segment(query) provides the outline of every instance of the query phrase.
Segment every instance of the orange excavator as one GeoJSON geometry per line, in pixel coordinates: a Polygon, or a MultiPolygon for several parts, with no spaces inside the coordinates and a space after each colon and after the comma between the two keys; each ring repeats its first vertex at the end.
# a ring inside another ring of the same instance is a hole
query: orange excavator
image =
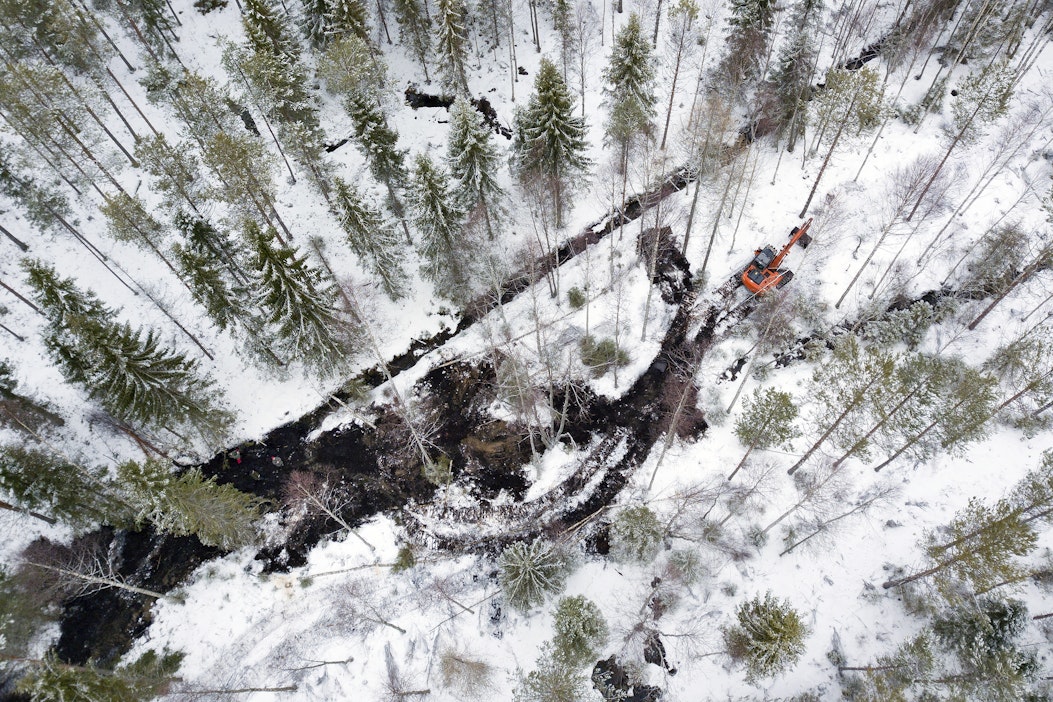
{"type": "Polygon", "coordinates": [[[802,226],[793,228],[790,233],[790,238],[787,244],[777,254],[774,247],[769,245],[755,251],[754,258],[741,275],[741,281],[748,290],[755,295],[763,293],[769,290],[781,288],[792,280],[793,272],[779,267],[794,245],[798,244],[805,250],[813,239],[806,233],[813,221],[811,217],[802,226]]]}

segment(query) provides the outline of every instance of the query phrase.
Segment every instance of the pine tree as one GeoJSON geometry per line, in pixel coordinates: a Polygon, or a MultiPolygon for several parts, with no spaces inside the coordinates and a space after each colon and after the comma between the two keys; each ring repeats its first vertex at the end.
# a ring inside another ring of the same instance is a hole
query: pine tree
{"type": "Polygon", "coordinates": [[[77,529],[85,529],[100,523],[119,525],[126,523],[130,515],[117,489],[107,478],[104,470],[76,464],[66,458],[47,450],[14,446],[2,446],[0,450],[0,491],[10,496],[20,508],[33,511],[77,529]]]}
{"type": "Polygon", "coordinates": [[[162,50],[166,47],[170,47],[169,36],[176,38],[174,21],[167,8],[164,0],[126,0],[127,4],[133,13],[138,15],[142,27],[146,29],[147,38],[155,49],[162,50]]]}
{"type": "Polygon", "coordinates": [[[492,134],[481,115],[464,97],[457,97],[450,110],[450,133],[448,145],[448,161],[453,178],[457,181],[457,193],[460,204],[465,211],[470,211],[478,207],[484,216],[488,235],[493,238],[494,228],[504,214],[502,203],[506,195],[496,180],[496,172],[499,165],[499,155],[492,141],[492,134]]]}
{"type": "Polygon", "coordinates": [[[30,222],[42,230],[49,230],[61,226],[57,217],[70,218],[71,209],[67,200],[63,194],[27,175],[17,172],[13,160],[11,151],[4,149],[0,154],[0,192],[22,206],[30,222]]]}
{"type": "Polygon", "coordinates": [[[155,180],[155,189],[163,195],[165,204],[170,210],[177,211],[185,206],[198,213],[198,203],[206,196],[202,193],[204,180],[200,173],[200,163],[192,150],[183,144],[171,145],[162,133],[154,136],[142,138],[136,145],[135,155],[143,167],[155,180]]]}
{"type": "Polygon", "coordinates": [[[554,630],[553,645],[554,653],[557,658],[572,666],[580,666],[594,662],[599,650],[606,644],[609,633],[607,623],[595,603],[583,596],[561,597],[553,615],[553,626],[554,630]]]}
{"type": "Polygon", "coordinates": [[[956,94],[951,106],[955,127],[963,133],[963,140],[970,141],[983,132],[984,127],[996,120],[1007,112],[1014,91],[1015,75],[1008,61],[990,63],[980,72],[970,75],[957,87],[956,94]]]}
{"type": "Polygon", "coordinates": [[[341,179],[336,179],[334,199],[339,221],[347,236],[351,248],[380,280],[385,292],[391,299],[396,300],[402,295],[408,278],[402,267],[401,254],[402,244],[393,228],[380,212],[370,206],[353,186],[341,179]]]}
{"type": "Polygon", "coordinates": [[[612,522],[610,528],[611,556],[621,562],[645,564],[650,563],[657,556],[666,533],[654,512],[646,506],[624,508],[620,511],[612,522]]]}
{"type": "Polygon", "coordinates": [[[468,93],[466,66],[468,51],[467,10],[462,0],[437,0],[438,19],[436,29],[436,49],[440,62],[440,73],[443,79],[443,88],[457,95],[463,95],[468,93]]]}
{"type": "Polygon", "coordinates": [[[786,600],[780,601],[768,591],[763,598],[758,596],[740,604],[736,611],[737,624],[724,629],[725,642],[732,658],[745,664],[748,681],[753,682],[760,678],[771,677],[786,671],[798,661],[805,650],[804,641],[809,632],[797,611],[786,600]]]}
{"type": "Polygon", "coordinates": [[[981,593],[998,584],[1019,580],[1025,572],[1017,559],[1032,552],[1037,541],[1037,534],[1024,516],[1021,509],[1009,500],[1000,500],[992,506],[985,505],[982,500],[973,497],[966,507],[957,513],[945,531],[929,534],[926,552],[934,565],[910,575],[883,583],[883,588],[888,589],[933,576],[941,594],[951,602],[956,602],[963,594],[963,586],[973,593],[981,593]]]}
{"type": "Polygon", "coordinates": [[[534,91],[526,107],[516,113],[514,146],[516,170],[523,183],[540,183],[551,194],[557,226],[562,226],[566,193],[577,178],[586,173],[591,164],[586,155],[586,128],[583,118],[575,115],[574,100],[556,66],[543,57],[535,80],[534,91]]]}
{"type": "Polygon", "coordinates": [[[420,0],[394,0],[395,13],[400,26],[400,40],[408,46],[413,55],[421,65],[427,85],[431,82],[428,70],[428,58],[431,52],[431,23],[423,8],[420,0]]]}
{"type": "Polygon", "coordinates": [[[357,92],[379,102],[382,98],[381,90],[387,85],[387,76],[386,67],[381,56],[374,56],[372,48],[367,41],[353,34],[349,34],[336,39],[327,47],[318,65],[318,75],[324,80],[328,91],[338,96],[346,98],[357,92]]]}
{"type": "Polygon", "coordinates": [[[250,99],[270,118],[282,124],[297,123],[313,131],[319,131],[318,108],[309,90],[310,82],[308,74],[302,63],[286,55],[265,51],[251,51],[231,44],[224,52],[223,61],[229,73],[244,85],[250,99]]]}
{"type": "Polygon", "coordinates": [[[160,461],[153,460],[142,463],[129,462],[118,466],[118,475],[137,513],[136,520],[146,520],[160,532],[176,536],[196,535],[203,544],[227,550],[233,550],[252,543],[256,537],[255,522],[259,517],[263,500],[253,494],[241,492],[229,484],[218,484],[215,478],[206,479],[197,467],[176,476],[160,461]]]}
{"type": "Polygon", "coordinates": [[[421,235],[419,249],[424,261],[423,274],[434,283],[439,293],[457,300],[466,292],[465,287],[469,282],[468,260],[470,253],[465,238],[463,226],[464,213],[455,202],[446,173],[436,166],[427,154],[419,154],[416,159],[411,191],[411,203],[414,224],[421,235]]]}
{"type": "MultiPolygon", "coordinates": [[[[519,681],[513,692],[513,702],[580,702],[595,698],[590,682],[580,669],[560,659],[549,642],[542,645],[535,669],[520,677],[519,681]]],[[[621,699],[615,695],[604,699],[621,699]]]]}
{"type": "Polygon", "coordinates": [[[149,212],[141,199],[126,192],[120,192],[106,197],[99,209],[107,219],[108,229],[113,237],[122,241],[130,241],[153,252],[172,270],[172,265],[162,251],[166,234],[164,226],[149,212]]]}
{"type": "Polygon", "coordinates": [[[244,218],[257,218],[263,222],[277,221],[288,238],[291,234],[274,209],[275,194],[271,171],[272,161],[259,140],[246,135],[223,131],[214,133],[203,146],[202,156],[205,163],[221,182],[215,194],[244,218]]]}
{"type": "Polygon", "coordinates": [[[300,359],[324,373],[335,372],[350,351],[341,337],[342,323],[335,305],[336,291],[333,283],[324,279],[318,271],[308,266],[305,257],[298,255],[295,249],[276,242],[277,233],[271,228],[263,231],[251,220],[246,226],[246,237],[254,253],[251,264],[255,274],[255,285],[258,291],[257,303],[263,311],[266,322],[273,327],[283,348],[290,357],[300,359]]]}
{"type": "Polygon", "coordinates": [[[828,361],[815,369],[810,385],[811,405],[816,409],[808,424],[824,429],[796,464],[789,470],[791,474],[807,462],[815,452],[829,440],[841,448],[852,446],[865,434],[870,411],[875,397],[887,392],[897,362],[893,355],[881,350],[862,346],[853,335],[838,344],[828,361]]]}
{"type": "Polygon", "coordinates": [[[758,448],[768,449],[783,445],[801,434],[794,424],[799,412],[790,394],[769,388],[762,392],[759,388],[745,400],[743,413],[735,423],[734,431],[740,442],[747,446],[747,450],[740,462],[728,477],[730,481],[746,462],[752,451],[758,448]]]}
{"type": "Polygon", "coordinates": [[[257,52],[263,52],[295,59],[299,57],[300,50],[275,0],[245,0],[242,15],[242,22],[250,46],[257,52]]]}
{"type": "Polygon", "coordinates": [[[499,578],[502,590],[509,605],[522,611],[526,611],[544,602],[546,595],[561,591],[568,575],[569,565],[565,554],[554,545],[539,538],[529,544],[522,542],[516,542],[505,548],[498,560],[499,578]]]}

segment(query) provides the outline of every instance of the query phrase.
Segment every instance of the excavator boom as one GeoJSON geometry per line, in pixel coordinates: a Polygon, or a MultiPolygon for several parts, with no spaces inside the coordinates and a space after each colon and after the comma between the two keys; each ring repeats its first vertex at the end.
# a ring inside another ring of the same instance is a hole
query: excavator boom
{"type": "Polygon", "coordinates": [[[772,268],[778,268],[784,259],[789,253],[793,246],[799,242],[802,238],[806,236],[812,222],[814,218],[810,218],[800,227],[795,227],[788,242],[778,254],[769,266],[772,268]]]}

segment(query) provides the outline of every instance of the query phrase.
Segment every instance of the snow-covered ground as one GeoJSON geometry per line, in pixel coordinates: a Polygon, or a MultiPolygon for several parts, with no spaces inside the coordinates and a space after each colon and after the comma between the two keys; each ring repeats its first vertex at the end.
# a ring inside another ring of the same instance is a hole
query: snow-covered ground
{"type": "MultiPolygon", "coordinates": [[[[493,665],[491,700],[510,700],[519,673],[533,668],[542,643],[552,637],[551,605],[524,615],[502,605],[493,562],[482,557],[419,549],[415,567],[396,573],[390,567],[406,537],[405,514],[379,515],[358,531],[376,550],[349,536],[325,542],[312,551],[307,566],[264,576],[250,548],[202,565],[185,585],[153,606],[154,622],[129,655],[163,647],[186,654],[178,677],[205,688],[296,687],[295,691],[246,693],[239,700],[384,700],[393,660],[408,690],[430,690],[429,700],[461,700],[461,693],[444,687],[438,663],[443,652],[454,648],[493,665]]],[[[890,564],[910,568],[923,562],[919,541],[974,497],[1001,498],[1053,445],[1049,431],[1030,438],[1013,429],[997,428],[959,456],[943,455],[917,466],[902,460],[878,474],[853,458],[845,467],[850,502],[877,483],[899,486],[897,497],[847,521],[819,544],[784,555],[780,531],[743,559],[707,545],[672,539],[675,548],[698,548],[705,570],[657,624],[677,673],[646,664],[641,673],[671,700],[782,699],[813,690],[822,700],[840,698],[836,667],[826,658],[836,639],[851,665],[866,665],[920,628],[894,595],[880,590],[890,564]],[[804,656],[789,673],[753,685],[722,653],[721,626],[728,625],[738,602],[769,590],[803,612],[810,631],[804,656]]],[[[795,290],[812,298],[826,327],[859,318],[875,283],[901,248],[903,291],[912,296],[936,288],[965,250],[1027,192],[1010,216],[1024,228],[1047,232],[1050,162],[1041,149],[1051,136],[1048,124],[1017,155],[968,212],[951,223],[949,240],[919,268],[914,264],[987,165],[1001,130],[1033,100],[1049,107],[1053,56],[1046,53],[1021,81],[1007,115],[982,138],[955,151],[947,168],[957,179],[945,209],[922,223],[917,235],[904,245],[907,227],[894,228],[842,305],[835,305],[873,246],[898,177],[920,156],[941,157],[949,140],[950,113],[928,116],[919,131],[891,119],[858,180],[855,176],[873,132],[846,139],[831,159],[808,216],[815,215],[813,246],[790,254],[795,290]]],[[[600,294],[588,308],[590,333],[603,337],[619,333],[631,363],[590,383],[598,394],[615,398],[647,369],[676,310],[653,296],[646,337],[640,339],[648,274],[635,258],[635,222],[622,239],[614,234],[560,269],[562,298],[550,299],[542,283],[433,352],[395,380],[403,393],[439,362],[483,353],[506,319],[515,337],[531,330],[535,316],[548,324],[546,343],[558,343],[564,330],[584,330],[586,311],[571,311],[564,292],[575,286],[593,291],[606,285],[613,245],[623,274],[615,293],[600,294]]],[[[278,376],[257,369],[229,350],[237,344],[210,326],[176,280],[150,254],[107,238],[103,219],[88,197],[75,201],[80,229],[134,280],[155,292],[216,356],[202,362],[238,419],[230,445],[255,438],[319,405],[343,379],[319,380],[297,366],[278,376]]],[[[813,366],[803,363],[723,382],[719,375],[756,342],[756,330],[731,334],[709,351],[696,379],[712,426],[696,443],[674,442],[648,491],[661,441],[622,493],[618,504],[644,504],[668,517],[683,489],[722,482],[745,450],[731,430],[742,401],[721,424],[716,421],[740,388],[778,387],[801,399],[813,366]]],[[[757,246],[784,241],[823,163],[821,153],[801,161],[803,149],[783,155],[763,139],[741,156],[757,176],[722,217],[706,276],[718,282],[744,266],[757,246]]],[[[339,274],[362,286],[382,356],[391,358],[417,339],[457,323],[448,305],[423,281],[396,304],[385,298],[343,244],[343,234],[305,178],[291,186],[277,170],[278,208],[299,242],[321,236],[339,274]]],[[[68,423],[57,438],[67,452],[107,466],[138,455],[134,442],[91,425],[85,393],[63,382],[40,341],[41,318],[6,297],[4,323],[28,337],[20,344],[5,336],[0,354],[12,362],[21,391],[58,407],[68,423]]],[[[582,594],[596,602],[612,628],[603,654],[642,660],[633,628],[667,556],[652,566],[621,565],[598,556],[583,555],[563,594],[582,594]]],[[[6,202],[5,225],[30,243],[32,252],[121,310],[122,319],[157,327],[187,352],[196,352],[158,310],[120,285],[62,232],[38,233],[6,202]]],[[[1047,271],[1008,298],[973,332],[963,328],[984,302],[963,302],[961,312],[929,331],[920,350],[957,355],[974,365],[1049,313],[1022,318],[1050,293],[1047,271]]],[[[543,51],[531,48],[525,3],[516,8],[517,59],[528,75],[511,84],[505,45],[473,67],[469,80],[474,95],[488,97],[505,125],[527,97],[541,56],[557,57],[554,35],[542,19],[543,51]]],[[[612,203],[611,152],[603,147],[602,70],[611,45],[611,17],[605,18],[606,38],[590,58],[585,110],[597,173],[578,193],[562,236],[568,238],[603,215],[612,203]]],[[[388,114],[409,153],[445,154],[447,113],[441,109],[409,109],[397,98],[409,82],[424,84],[418,68],[398,45],[381,44],[394,88],[388,114]]],[[[820,429],[807,425],[791,451],[758,451],[737,480],[748,484],[769,470],[763,503],[752,504],[726,525],[734,540],[775,518],[797,499],[793,480],[784,474],[820,429]]],[[[172,0],[182,22],[177,47],[186,65],[221,79],[221,42],[243,39],[236,3],[201,17],[187,0],[172,0]]],[[[630,191],[642,191],[650,174],[675,167],[695,81],[694,69],[680,83],[666,161],[630,169],[630,191]]],[[[686,256],[694,269],[701,266],[725,180],[723,173],[704,185],[686,256]]],[[[568,475],[587,450],[558,447],[528,468],[533,500],[568,475]]],[[[513,194],[511,222],[493,246],[509,261],[521,260],[534,234],[525,205],[513,194]]],[[[4,559],[12,563],[19,549],[42,532],[61,537],[63,531],[4,514],[4,559]]],[[[667,199],[662,218],[682,242],[692,195],[692,187],[667,199]]],[[[360,155],[350,143],[330,155],[341,174],[360,183],[370,180],[360,155]]],[[[323,126],[332,142],[350,133],[349,123],[336,100],[322,94],[323,126]]],[[[177,122],[147,102],[134,76],[113,65],[153,121],[171,134],[177,122]]],[[[0,256],[0,274],[10,285],[27,290],[13,246],[0,256]]],[[[931,61],[920,81],[908,80],[900,104],[916,104],[939,65],[931,61]]],[[[1029,584],[1013,590],[1035,613],[1048,610],[1046,593],[1029,584]]],[[[144,175],[126,166],[120,176],[126,189],[149,193],[144,175]]],[[[1043,635],[1033,626],[1024,639],[1037,645],[1048,675],[1043,635]]],[[[363,349],[348,374],[376,364],[375,354],[363,349]]],[[[334,412],[320,429],[330,429],[351,417],[334,412]]],[[[669,72],[662,70],[657,94],[667,96],[669,72]]],[[[135,44],[117,34],[125,53],[136,55],[135,44]]],[[[897,9],[889,5],[879,14],[888,26],[897,9]]],[[[512,176],[502,168],[502,183],[514,194],[512,176]]],[[[717,20],[712,51],[720,49],[721,24],[717,20]]],[[[391,397],[382,386],[372,398],[391,397]]],[[[1038,549],[1053,547],[1047,534],[1038,549]]]]}

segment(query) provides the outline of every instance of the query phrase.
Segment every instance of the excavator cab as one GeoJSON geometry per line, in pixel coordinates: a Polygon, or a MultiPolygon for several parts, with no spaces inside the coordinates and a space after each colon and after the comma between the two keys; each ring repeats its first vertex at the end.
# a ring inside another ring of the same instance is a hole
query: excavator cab
{"type": "Polygon", "coordinates": [[[793,272],[779,267],[783,260],[795,244],[800,244],[801,248],[806,248],[811,242],[811,237],[806,233],[812,222],[811,218],[800,227],[794,227],[790,233],[790,240],[778,253],[773,246],[769,245],[755,251],[754,257],[741,276],[741,282],[753,294],[760,294],[769,290],[781,288],[792,280],[793,272]]]}

